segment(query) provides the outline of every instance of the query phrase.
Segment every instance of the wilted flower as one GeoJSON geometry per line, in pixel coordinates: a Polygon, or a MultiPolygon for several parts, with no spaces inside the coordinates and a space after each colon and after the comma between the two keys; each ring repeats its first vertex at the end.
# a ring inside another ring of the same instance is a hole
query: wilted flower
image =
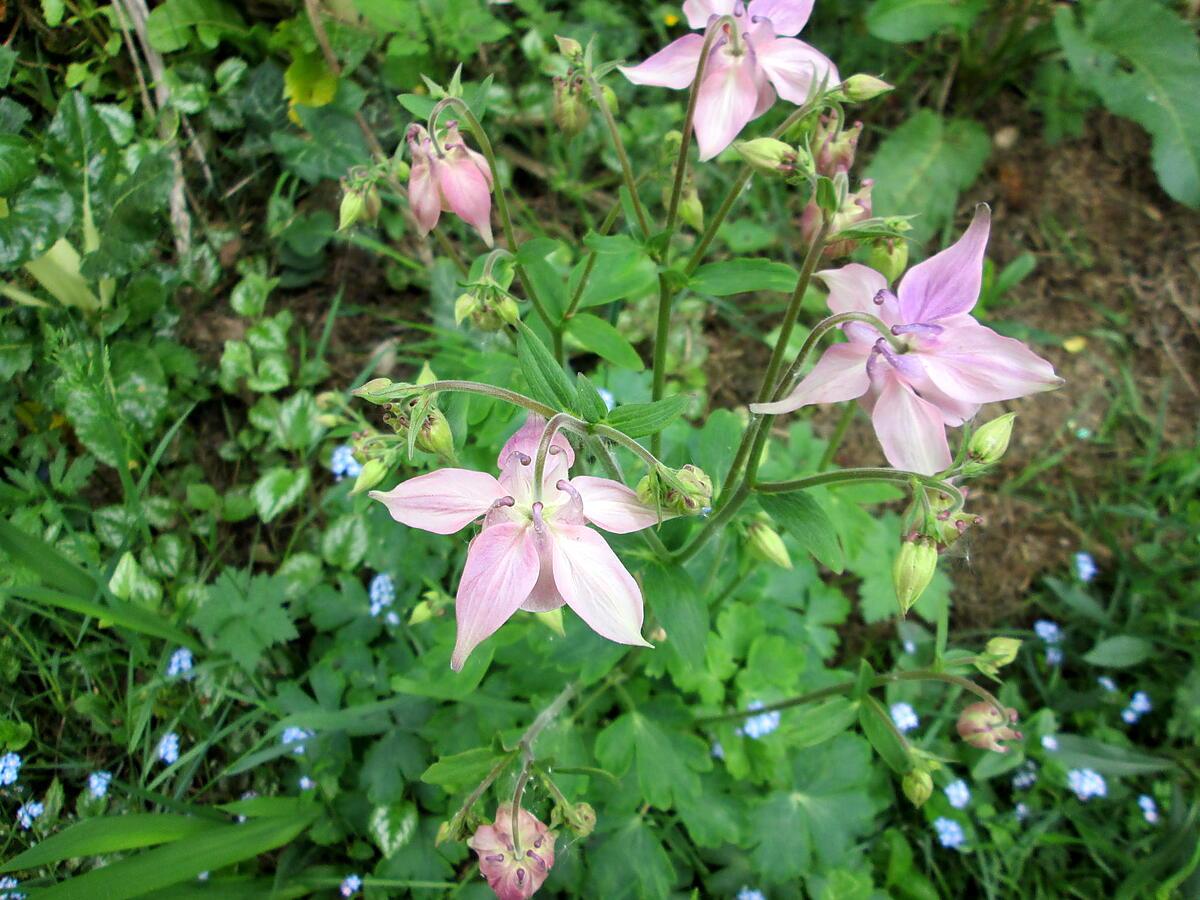
{"type": "Polygon", "coordinates": [[[290,726],[285,728],[281,735],[281,743],[290,747],[290,752],[296,755],[303,755],[305,751],[305,742],[313,738],[315,734],[310,730],[294,726],[290,726]]]}
{"type": "Polygon", "coordinates": [[[1006,709],[1004,716],[989,702],[978,702],[965,707],[957,721],[957,733],[969,744],[977,748],[1000,752],[1007,752],[1008,748],[999,742],[1003,741],[1021,739],[1022,734],[1009,726],[1017,721],[1017,711],[1011,708],[1006,709]]]}
{"type": "Polygon", "coordinates": [[[422,235],[426,235],[436,227],[442,212],[452,212],[476,229],[488,247],[493,246],[493,236],[490,222],[492,174],[486,159],[479,153],[467,147],[454,122],[449,122],[438,146],[424,127],[416,124],[410,126],[407,136],[413,159],[408,185],[410,206],[422,235]]]}
{"type": "Polygon", "coordinates": [[[832,313],[859,312],[878,316],[904,344],[899,352],[866,323],[851,321],[842,327],[850,341],[829,347],[812,370],[787,397],[777,402],[751,405],[753,413],[778,415],[812,404],[841,402],[858,398],[872,416],[874,428],[889,462],[895,467],[931,475],[949,467],[953,461],[945,431],[972,418],[984,403],[1012,399],[1057,387],[1061,383],[1052,366],[1019,341],[1002,336],[980,324],[970,315],[981,290],[984,251],[990,230],[990,210],[980,204],[969,229],[956,244],[909,270],[893,295],[883,275],[858,263],[818,273],[830,290],[828,305],[832,313]]]}
{"type": "Polygon", "coordinates": [[[904,702],[899,702],[891,705],[890,710],[891,717],[898,730],[905,734],[919,726],[919,718],[911,705],[904,702]]]}
{"type": "Polygon", "coordinates": [[[193,655],[190,649],[182,647],[174,651],[168,661],[167,676],[172,678],[181,677],[188,677],[193,667],[194,663],[193,655]]]}
{"type": "Polygon", "coordinates": [[[157,755],[162,762],[168,765],[174,764],[179,759],[180,745],[180,740],[178,735],[172,731],[162,737],[157,747],[157,755]]]}
{"type": "Polygon", "coordinates": [[[31,801],[20,806],[16,814],[16,820],[20,827],[26,830],[30,829],[34,821],[44,813],[44,806],[41,802],[35,801],[31,801]]]}
{"type": "Polygon", "coordinates": [[[1137,802],[1142,811],[1145,821],[1151,824],[1156,824],[1159,820],[1159,812],[1155,799],[1149,795],[1140,795],[1137,802]]]}
{"type": "MultiPolygon", "coordinates": [[[[813,5],[812,0],[752,0],[748,5],[742,0],[688,0],[682,6],[691,29],[706,29],[714,16],[733,15],[737,26],[728,28],[714,41],[699,90],[694,125],[701,161],[714,157],[732,142],[747,123],[767,112],[778,96],[797,105],[807,102],[823,81],[833,84],[839,79],[835,65],[820,52],[794,37],[806,24],[813,5]]],[[[633,83],[685,90],[695,79],[704,43],[703,34],[686,34],[636,67],[622,67],[622,71],[633,83]]]]}
{"type": "Polygon", "coordinates": [[[113,775],[107,771],[97,771],[90,774],[88,780],[88,788],[89,792],[93,798],[98,800],[104,798],[108,791],[113,775]]]}
{"type": "Polygon", "coordinates": [[[568,604],[597,634],[619,643],[650,647],[640,635],[644,606],[639,586],[601,536],[586,525],[590,523],[613,533],[628,533],[656,525],[659,512],[643,504],[629,487],[613,480],[587,476],[568,477],[575,453],[564,436],[556,433],[546,458],[540,490],[533,483],[536,456],[545,422],[532,414],[502,449],[499,457],[500,477],[472,470],[445,468],[408,480],[387,492],[371,492],[370,496],[383,503],[397,522],[439,534],[452,534],[484,515],[483,528],[470,545],[456,600],[457,636],[451,667],[460,670],[471,651],[520,609],[542,613],[568,604]]]}
{"type": "MultiPolygon", "coordinates": [[[[840,208],[830,219],[828,234],[833,237],[872,217],[873,207],[872,196],[874,180],[865,178],[856,192],[848,194],[840,208]]],[[[801,216],[800,229],[804,244],[810,244],[818,238],[824,216],[816,200],[812,199],[806,206],[801,216]]],[[[830,240],[823,249],[823,259],[830,261],[850,254],[858,247],[858,240],[851,238],[844,238],[839,240],[830,240]]]]}
{"type": "Polygon", "coordinates": [[[349,898],[360,891],[362,887],[362,880],[360,876],[356,874],[350,874],[344,878],[339,887],[339,892],[343,898],[349,898]]]}
{"type": "Polygon", "coordinates": [[[354,456],[354,449],[348,445],[339,445],[332,453],[330,463],[330,470],[335,477],[339,481],[346,477],[357,478],[362,470],[362,466],[354,456]]]}
{"type": "Polygon", "coordinates": [[[965,833],[962,827],[956,820],[945,817],[939,817],[933,823],[936,834],[941,845],[947,848],[959,848],[965,841],[965,833]]]}
{"type": "Polygon", "coordinates": [[[15,783],[18,779],[22,763],[21,757],[16,752],[10,752],[0,757],[0,786],[7,786],[15,783]]]}
{"type": "Polygon", "coordinates": [[[1093,797],[1106,797],[1107,787],[1104,778],[1098,773],[1090,769],[1073,769],[1067,772],[1068,786],[1077,796],[1080,800],[1085,802],[1093,797]]]}
{"type": "MultiPolygon", "coordinates": [[[[737,729],[737,733],[753,739],[760,739],[768,735],[777,729],[781,721],[781,711],[774,710],[748,717],[744,725],[737,729]]],[[[765,704],[758,700],[748,703],[748,709],[753,710],[762,709],[765,704]]]]}
{"type": "Polygon", "coordinates": [[[530,897],[540,889],[554,864],[554,847],[556,835],[527,810],[519,809],[516,842],[512,833],[513,817],[511,803],[499,805],[493,824],[480,826],[466,844],[478,854],[480,870],[499,900],[523,900],[530,897]]]}
{"type": "Polygon", "coordinates": [[[968,805],[970,798],[970,791],[965,781],[960,779],[950,783],[944,788],[944,792],[950,805],[958,810],[964,808],[968,805]]]}
{"type": "Polygon", "coordinates": [[[1098,568],[1093,557],[1089,553],[1083,552],[1077,552],[1074,556],[1074,562],[1076,574],[1080,581],[1087,583],[1092,581],[1098,573],[1098,568]]]}

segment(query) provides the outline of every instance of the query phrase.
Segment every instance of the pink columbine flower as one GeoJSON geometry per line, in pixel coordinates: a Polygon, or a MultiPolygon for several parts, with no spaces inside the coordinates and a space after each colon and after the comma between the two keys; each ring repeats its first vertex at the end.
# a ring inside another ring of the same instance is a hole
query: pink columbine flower
{"type": "Polygon", "coordinates": [[[508,803],[499,805],[494,823],[480,826],[466,844],[478,854],[481,872],[499,900],[527,900],[540,889],[554,864],[554,847],[556,835],[527,810],[521,809],[518,814],[519,854],[512,833],[512,805],[508,803]]]}
{"type": "Polygon", "coordinates": [[[500,478],[472,470],[445,468],[410,479],[388,492],[371,491],[370,496],[384,503],[395,521],[438,534],[453,534],[483,515],[483,529],[470,545],[456,598],[457,640],[450,665],[459,671],[472,650],[519,610],[546,612],[568,604],[596,633],[617,643],[650,646],[641,636],[643,601],[639,586],[603,538],[588,523],[614,533],[628,533],[656,525],[659,512],[638,500],[635,491],[615,480],[586,476],[568,477],[575,453],[562,434],[555,435],[545,462],[541,500],[535,499],[534,460],[545,422],[533,414],[503,447],[498,460],[500,478]]]}
{"type": "Polygon", "coordinates": [[[977,322],[970,314],[981,290],[983,259],[990,228],[990,209],[981,203],[967,232],[952,246],[910,269],[901,281],[897,293],[890,292],[885,276],[859,263],[818,273],[829,289],[828,306],[833,313],[864,312],[877,316],[904,342],[904,350],[897,351],[868,324],[852,322],[842,326],[849,342],[831,346],[789,396],[779,402],[751,405],[757,414],[782,414],[812,404],[841,402],[858,398],[869,413],[888,462],[895,467],[930,475],[950,467],[952,458],[944,429],[971,420],[983,403],[1006,400],[1056,388],[1062,383],[1050,364],[1019,341],[1002,336],[977,322]]]}
{"type": "Polygon", "coordinates": [[[456,123],[450,122],[444,132],[438,148],[434,143],[426,129],[418,124],[410,126],[407,136],[413,159],[408,186],[410,206],[423,236],[437,226],[442,211],[453,212],[476,229],[489,247],[493,245],[493,235],[490,221],[492,174],[485,158],[467,146],[459,132],[456,123]]]}
{"type": "MultiPolygon", "coordinates": [[[[837,83],[839,74],[831,61],[814,48],[795,38],[810,17],[814,0],[751,0],[748,5],[742,0],[687,0],[682,8],[692,29],[705,29],[713,16],[734,15],[739,27],[717,38],[712,48],[698,96],[694,126],[702,161],[716,156],[734,140],[747,123],[767,112],[778,96],[797,105],[805,103],[821,82],[837,83]]],[[[702,33],[683,36],[635,67],[622,67],[623,74],[636,84],[685,89],[693,83],[704,41],[702,33]]]]}

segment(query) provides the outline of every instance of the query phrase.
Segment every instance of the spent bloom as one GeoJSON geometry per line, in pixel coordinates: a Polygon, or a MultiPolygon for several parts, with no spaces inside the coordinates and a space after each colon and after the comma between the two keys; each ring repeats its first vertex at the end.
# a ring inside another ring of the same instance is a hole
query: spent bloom
{"type": "Polygon", "coordinates": [[[523,900],[530,897],[540,889],[555,862],[554,849],[556,834],[525,809],[519,809],[516,842],[512,833],[513,818],[511,804],[499,804],[493,824],[480,826],[466,844],[477,853],[481,872],[499,900],[523,900]]]}
{"type": "Polygon", "coordinates": [[[178,735],[172,731],[163,736],[158,745],[157,750],[157,755],[162,762],[168,765],[174,764],[179,759],[180,745],[180,740],[178,735]]]}
{"type": "Polygon", "coordinates": [[[181,647],[174,651],[168,661],[167,676],[171,678],[184,677],[188,677],[194,665],[194,661],[192,651],[185,647],[181,647]]]}
{"type": "Polygon", "coordinates": [[[0,786],[7,786],[14,783],[18,780],[22,762],[20,755],[14,752],[9,752],[0,757],[0,786]]]}
{"type": "Polygon", "coordinates": [[[977,748],[1003,753],[1009,748],[1000,742],[1021,739],[1022,734],[1010,726],[1017,721],[1017,711],[1011,708],[1005,709],[1003,715],[991,702],[977,702],[965,707],[956,723],[957,732],[967,743],[977,748]]]}
{"type": "Polygon", "coordinates": [[[968,786],[964,780],[960,779],[950,783],[945,787],[944,792],[950,805],[958,810],[966,807],[970,800],[970,791],[968,786]]]}
{"type": "Polygon", "coordinates": [[[357,478],[362,470],[362,465],[354,456],[354,452],[351,446],[342,444],[335,448],[331,456],[330,465],[330,470],[338,481],[344,478],[357,478]]]}
{"type": "Polygon", "coordinates": [[[342,897],[349,898],[358,892],[362,887],[362,880],[360,876],[356,874],[351,874],[344,878],[339,887],[339,892],[342,897]]]}
{"type": "Polygon", "coordinates": [[[22,829],[29,830],[32,826],[34,821],[44,813],[44,806],[41,802],[35,801],[31,801],[20,806],[16,814],[16,820],[22,829]]]}
{"type": "Polygon", "coordinates": [[[467,146],[454,122],[449,122],[439,141],[435,141],[424,127],[414,124],[408,130],[407,137],[413,160],[408,183],[409,202],[420,231],[424,236],[436,227],[442,212],[452,212],[477,230],[488,247],[494,245],[490,220],[491,206],[492,173],[485,157],[467,146]]]}
{"type": "Polygon", "coordinates": [[[291,752],[296,755],[303,755],[305,751],[305,742],[314,737],[314,733],[310,730],[294,726],[290,726],[285,728],[281,735],[281,743],[289,747],[291,752]]]}
{"type": "Polygon", "coordinates": [[[892,704],[890,708],[890,714],[894,724],[903,734],[919,727],[919,719],[916,712],[910,704],[902,702],[892,704]]]}
{"type": "Polygon", "coordinates": [[[1151,824],[1157,824],[1159,817],[1159,812],[1155,799],[1149,795],[1140,795],[1137,802],[1142,811],[1145,821],[1151,824]]]}
{"type": "Polygon", "coordinates": [[[1107,787],[1104,778],[1098,773],[1090,769],[1073,769],[1067,772],[1068,787],[1075,793],[1080,800],[1085,802],[1093,797],[1106,797],[1107,787]]]}
{"type": "Polygon", "coordinates": [[[93,798],[98,800],[106,797],[113,775],[107,771],[97,771],[90,774],[88,778],[88,791],[93,798]]]}
{"type": "Polygon", "coordinates": [[[941,845],[947,848],[958,848],[965,842],[965,833],[960,823],[953,819],[945,817],[939,817],[933,823],[936,834],[941,845]]]}
{"type": "MultiPolygon", "coordinates": [[[[768,735],[777,729],[781,721],[781,711],[775,710],[752,716],[747,718],[745,724],[737,729],[737,733],[753,739],[760,739],[768,735]]],[[[763,708],[764,704],[758,700],[748,703],[748,709],[755,710],[763,708]]]]}
{"type": "Polygon", "coordinates": [[[1098,568],[1093,557],[1088,552],[1077,552],[1074,556],[1074,562],[1076,574],[1080,581],[1087,583],[1091,582],[1098,573],[1098,568]]]}
{"type": "MultiPolygon", "coordinates": [[[[823,82],[831,84],[838,82],[837,68],[823,54],[795,37],[808,21],[815,0],[712,0],[687,0],[682,7],[691,29],[706,30],[714,17],[731,15],[736,26],[725,23],[721,34],[714,40],[698,92],[694,126],[701,160],[711,159],[725,149],[749,122],[767,112],[778,97],[797,105],[806,103],[823,82]]],[[[621,68],[626,77],[635,84],[665,87],[680,90],[689,88],[695,80],[705,39],[703,34],[693,33],[681,37],[637,66],[621,68]]]]}
{"type": "Polygon", "coordinates": [[[859,400],[869,413],[888,462],[898,468],[929,475],[948,468],[953,461],[945,431],[974,417],[983,403],[1012,399],[1057,387],[1061,383],[1052,366],[1019,341],[1002,336],[977,322],[970,314],[981,291],[984,252],[990,231],[990,210],[981,203],[967,232],[952,246],[907,271],[894,294],[882,274],[860,263],[818,273],[829,289],[828,306],[832,313],[865,313],[880,318],[900,344],[899,350],[867,323],[849,322],[842,326],[849,342],[829,346],[812,370],[787,397],[777,402],[750,405],[756,414],[782,414],[807,405],[859,400]]]}
{"type": "Polygon", "coordinates": [[[656,525],[658,511],[640,502],[632,489],[614,480],[588,476],[568,477],[575,455],[567,439],[556,432],[546,456],[541,485],[534,485],[535,458],[546,422],[533,414],[503,447],[498,460],[500,478],[473,470],[445,468],[410,479],[388,492],[371,491],[371,497],[384,503],[395,521],[438,534],[453,534],[483,515],[483,528],[470,544],[456,597],[457,641],[450,663],[459,671],[474,648],[519,610],[546,612],[568,605],[599,635],[618,643],[650,646],[641,636],[643,601],[639,586],[602,537],[589,524],[620,535],[656,525]]]}

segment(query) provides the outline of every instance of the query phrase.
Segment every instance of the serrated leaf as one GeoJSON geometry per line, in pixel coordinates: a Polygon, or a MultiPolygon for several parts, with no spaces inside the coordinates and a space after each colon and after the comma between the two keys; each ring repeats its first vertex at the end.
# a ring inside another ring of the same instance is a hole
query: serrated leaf
{"type": "Polygon", "coordinates": [[[218,651],[229,654],[247,671],[253,670],[265,651],[272,645],[293,639],[297,636],[286,601],[287,581],[279,576],[250,575],[246,570],[226,569],[208,589],[206,599],[192,615],[192,622],[218,651]]]}
{"type": "Polygon", "coordinates": [[[791,266],[766,259],[754,258],[742,258],[707,264],[698,268],[689,281],[688,288],[698,294],[721,297],[760,291],[791,293],[795,290],[799,274],[791,266]]]}
{"type": "Polygon", "coordinates": [[[432,764],[421,776],[421,781],[430,784],[437,785],[452,794],[472,784],[481,781],[503,757],[490,747],[479,747],[443,758],[432,764]]]}
{"type": "Polygon", "coordinates": [[[665,727],[657,719],[639,712],[630,712],[623,715],[598,735],[596,743],[596,757],[605,768],[615,772],[627,769],[631,758],[636,758],[637,777],[642,798],[653,806],[666,811],[682,799],[698,797],[700,792],[699,772],[712,768],[708,746],[694,735],[665,727]]]}
{"type": "Polygon", "coordinates": [[[840,575],[844,567],[844,556],[833,522],[818,501],[805,492],[758,495],[761,507],[820,562],[840,575]]]}
{"type": "Polygon", "coordinates": [[[647,604],[660,621],[668,624],[666,647],[668,652],[677,656],[686,667],[699,670],[703,668],[709,627],[709,612],[707,604],[689,573],[678,565],[668,569],[653,564],[642,570],[643,592],[647,604]]]}
{"type": "Polygon", "coordinates": [[[306,491],[309,481],[308,469],[289,469],[282,467],[275,467],[264,473],[255,484],[251,491],[251,495],[259,516],[263,522],[269,523],[295,504],[306,491]]]}
{"type": "Polygon", "coordinates": [[[687,395],[675,395],[658,401],[646,403],[623,404],[610,411],[604,421],[612,427],[633,438],[645,437],[660,431],[681,415],[691,401],[687,395]]]}
{"type": "Polygon", "coordinates": [[[675,880],[675,873],[669,856],[663,848],[663,841],[643,816],[635,816],[619,826],[601,845],[591,852],[590,867],[592,890],[589,895],[614,900],[626,900],[669,897],[675,880]]]}

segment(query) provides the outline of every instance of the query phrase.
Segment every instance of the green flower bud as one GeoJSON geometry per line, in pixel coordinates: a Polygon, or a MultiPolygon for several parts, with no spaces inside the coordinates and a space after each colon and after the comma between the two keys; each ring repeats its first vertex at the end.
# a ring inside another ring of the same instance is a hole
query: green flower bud
{"type": "Polygon", "coordinates": [[[764,515],[749,524],[747,531],[748,542],[747,546],[752,556],[762,561],[767,562],[785,569],[793,569],[793,564],[786,546],[781,536],[769,525],[770,519],[764,515]]]}
{"type": "Polygon", "coordinates": [[[977,464],[980,468],[993,465],[1001,459],[1008,448],[1015,419],[1015,413],[1008,413],[986,423],[973,433],[968,444],[967,454],[969,459],[977,464]]]}
{"type": "Polygon", "coordinates": [[[876,77],[864,74],[855,74],[841,84],[841,94],[848,100],[852,102],[864,102],[894,90],[894,86],[876,77]]]}
{"type": "Polygon", "coordinates": [[[472,292],[463,292],[456,300],[454,308],[454,314],[455,324],[459,326],[464,320],[473,316],[478,310],[480,306],[480,301],[472,292]]]}
{"type": "Polygon", "coordinates": [[[364,183],[345,188],[339,211],[339,231],[347,229],[360,222],[371,224],[377,220],[381,207],[381,201],[377,190],[372,184],[364,183]]]}
{"type": "Polygon", "coordinates": [[[646,475],[637,485],[637,496],[642,503],[662,510],[665,515],[697,515],[710,508],[713,490],[711,479],[699,467],[689,464],[670,473],[677,484],[668,483],[657,471],[646,475]]]}
{"type": "Polygon", "coordinates": [[[904,775],[902,781],[902,789],[905,796],[916,808],[920,808],[931,797],[933,790],[933,782],[930,773],[922,768],[914,768],[904,775]]]}
{"type": "Polygon", "coordinates": [[[1014,638],[997,637],[990,640],[986,646],[984,651],[974,663],[978,670],[994,678],[998,676],[998,669],[1012,663],[1016,658],[1022,641],[1014,638]]]}
{"type": "Polygon", "coordinates": [[[773,175],[795,171],[797,166],[798,156],[796,148],[780,140],[765,137],[746,141],[737,141],[732,145],[746,163],[759,173],[773,175]]]}
{"type": "Polygon", "coordinates": [[[364,463],[351,491],[351,495],[357,495],[373,488],[386,476],[388,469],[387,465],[379,458],[371,458],[364,463]]]}
{"type": "Polygon", "coordinates": [[[581,132],[586,126],[589,116],[589,109],[580,96],[580,88],[578,82],[570,83],[562,77],[555,77],[553,81],[554,87],[554,98],[552,118],[555,126],[569,138],[581,132]]]}
{"type": "Polygon", "coordinates": [[[453,432],[443,413],[436,407],[431,407],[416,439],[416,446],[423,451],[431,453],[447,460],[455,460],[453,432]]]}
{"type": "Polygon", "coordinates": [[[867,262],[868,266],[884,275],[888,282],[894,284],[906,269],[909,255],[909,249],[906,241],[895,239],[888,239],[879,242],[872,246],[867,262]]]}
{"type": "Polygon", "coordinates": [[[571,38],[559,35],[554,35],[560,54],[573,64],[578,64],[582,62],[584,51],[582,46],[579,41],[571,38]]]}
{"type": "Polygon", "coordinates": [[[433,615],[433,610],[429,601],[425,600],[420,600],[413,608],[410,614],[409,621],[409,625],[417,625],[430,620],[433,615]]]}
{"type": "Polygon", "coordinates": [[[918,537],[914,540],[904,540],[893,567],[893,582],[902,615],[906,615],[908,611],[919,599],[928,587],[936,570],[938,559],[938,551],[932,541],[923,537],[918,537]]]}
{"type": "Polygon", "coordinates": [[[415,382],[419,386],[426,386],[439,380],[427,361],[423,363],[422,368],[415,382]]]}
{"type": "Polygon", "coordinates": [[[586,802],[580,802],[567,809],[564,814],[565,825],[580,838],[587,838],[595,828],[597,818],[595,811],[591,805],[586,802]]]}
{"type": "Polygon", "coordinates": [[[602,101],[603,100],[611,114],[615,116],[619,113],[619,102],[616,93],[610,86],[602,83],[601,88],[602,101]]]}

